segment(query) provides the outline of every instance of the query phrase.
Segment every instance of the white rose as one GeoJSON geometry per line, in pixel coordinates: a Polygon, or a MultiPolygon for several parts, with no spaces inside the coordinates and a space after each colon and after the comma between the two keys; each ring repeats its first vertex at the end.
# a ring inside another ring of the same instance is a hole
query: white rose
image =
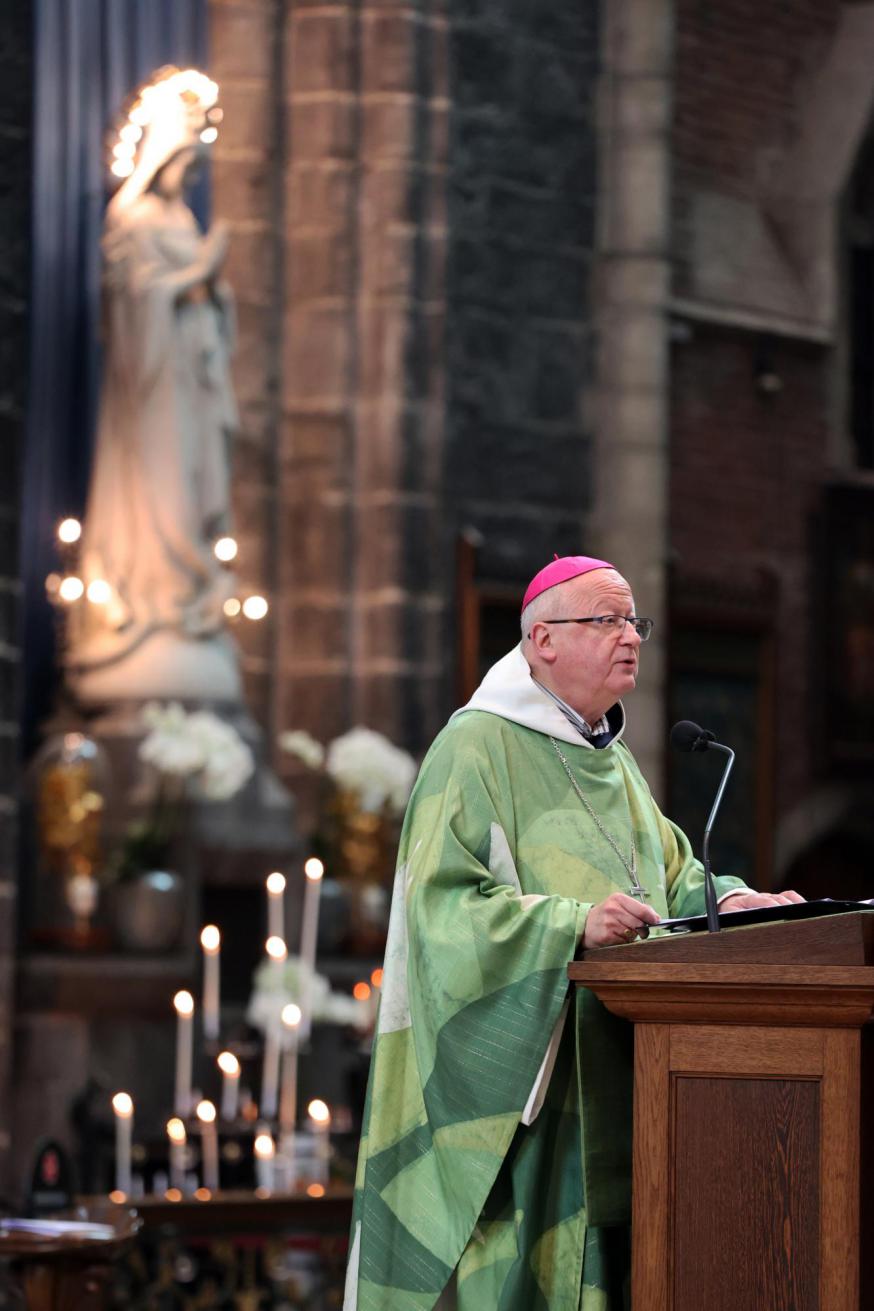
{"type": "Polygon", "coordinates": [[[278,744],[282,750],[298,758],[311,769],[318,769],[323,765],[325,758],[325,749],[317,740],[304,730],[285,731],[278,737],[278,744]]]}

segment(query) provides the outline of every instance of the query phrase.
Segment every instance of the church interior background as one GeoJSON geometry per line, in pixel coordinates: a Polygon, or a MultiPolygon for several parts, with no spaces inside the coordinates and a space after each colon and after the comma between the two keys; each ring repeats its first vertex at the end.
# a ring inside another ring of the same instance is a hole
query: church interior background
{"type": "Polygon", "coordinates": [[[874,4],[822,0],[226,0],[17,0],[0,15],[0,138],[4,151],[0,269],[0,1197],[11,1213],[71,1195],[96,1208],[115,1190],[138,1208],[144,1225],[111,1275],[131,1306],[339,1307],[351,1189],[401,813],[418,762],[446,718],[518,637],[516,608],[526,581],[554,554],[591,553],[616,561],[656,626],[630,713],[630,740],[654,791],[697,842],[716,777],[667,752],[667,728],[676,717],[702,721],[738,750],[738,769],[713,847],[715,868],[810,896],[873,896],[870,790],[874,752],[874,4]]]}

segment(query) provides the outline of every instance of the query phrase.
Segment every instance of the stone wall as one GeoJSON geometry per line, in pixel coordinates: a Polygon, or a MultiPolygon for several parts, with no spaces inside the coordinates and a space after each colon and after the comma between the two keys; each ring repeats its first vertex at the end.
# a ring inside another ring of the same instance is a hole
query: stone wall
{"type": "MultiPolygon", "coordinates": [[[[769,195],[798,146],[811,89],[829,57],[846,7],[833,0],[762,6],[746,0],[714,5],[678,0],[673,133],[673,274],[675,325],[671,370],[671,534],[674,602],[694,596],[728,632],[747,623],[742,598],[769,597],[762,635],[774,651],[772,708],[757,728],[768,737],[773,778],[758,782],[774,794],[770,878],[787,829],[814,825],[825,757],[813,734],[823,695],[817,660],[820,640],[818,576],[815,565],[816,532],[834,447],[834,342],[821,325],[829,319],[811,293],[792,238],[768,212],[769,195]]],[[[801,225],[807,212],[798,197],[787,201],[801,225]]],[[[836,246],[827,253],[834,268],[836,246]]]]}
{"type": "Polygon", "coordinates": [[[31,4],[25,1],[4,8],[0,22],[0,139],[3,160],[4,192],[0,236],[0,341],[3,345],[0,372],[0,1192],[8,1188],[10,1136],[8,1093],[14,958],[17,850],[19,667],[19,608],[20,586],[17,572],[18,550],[19,457],[24,438],[28,359],[29,231],[30,209],[31,4]]]}
{"type": "MultiPolygon", "coordinates": [[[[438,587],[444,307],[446,96],[446,18],[440,3],[309,4],[301,0],[212,0],[211,70],[221,85],[225,117],[214,176],[215,210],[232,224],[233,251],[229,271],[240,309],[240,341],[235,370],[244,431],[236,453],[235,496],[244,580],[271,596],[272,614],[260,628],[239,626],[248,687],[254,708],[272,733],[295,726],[327,739],[360,721],[417,750],[434,731],[440,716],[440,627],[444,598],[438,587]]],[[[308,816],[307,777],[288,760],[279,763],[308,816]]]]}
{"type": "Polygon", "coordinates": [[[448,208],[450,232],[448,275],[446,496],[445,538],[447,554],[458,529],[474,527],[483,535],[480,568],[488,576],[523,581],[552,556],[586,549],[586,516],[591,507],[591,394],[593,353],[590,285],[594,240],[595,186],[595,89],[598,61],[598,4],[557,0],[544,8],[498,0],[486,6],[458,2],[451,6],[450,79],[452,110],[448,208]]]}

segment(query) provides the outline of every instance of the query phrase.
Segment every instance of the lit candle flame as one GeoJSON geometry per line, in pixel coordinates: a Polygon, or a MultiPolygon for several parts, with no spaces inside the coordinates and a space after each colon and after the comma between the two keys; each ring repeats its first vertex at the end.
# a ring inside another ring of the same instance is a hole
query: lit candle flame
{"type": "Polygon", "coordinates": [[[305,863],[304,870],[306,877],[312,881],[318,881],[324,876],[324,865],[322,861],[316,857],[309,857],[305,863]]]}
{"type": "Polygon", "coordinates": [[[309,1102],[307,1110],[310,1118],[319,1126],[326,1126],[330,1124],[331,1118],[331,1114],[328,1106],[322,1099],[314,1099],[309,1102]]]}
{"type": "Polygon", "coordinates": [[[237,1076],[240,1072],[240,1064],[238,1059],[234,1054],[229,1051],[222,1051],[217,1058],[217,1064],[224,1074],[231,1076],[237,1076]]]}
{"type": "Polygon", "coordinates": [[[283,939],[279,936],[273,935],[267,939],[265,946],[267,953],[273,961],[280,963],[286,959],[287,955],[287,948],[283,939]]]}
{"type": "Polygon", "coordinates": [[[205,1099],[198,1103],[196,1110],[196,1117],[204,1124],[210,1124],[214,1122],[216,1118],[216,1110],[215,1105],[210,1101],[205,1099]]]}
{"type": "Polygon", "coordinates": [[[185,1126],[182,1120],[176,1116],[167,1121],[166,1130],[167,1134],[171,1142],[175,1144],[185,1144],[187,1137],[185,1126]]]}
{"type": "Polygon", "coordinates": [[[71,544],[79,540],[81,536],[81,523],[76,519],[71,517],[63,520],[59,525],[57,531],[58,540],[66,544],[71,544]]]}
{"type": "Polygon", "coordinates": [[[83,581],[78,577],[74,575],[68,575],[62,579],[59,587],[58,592],[62,600],[68,603],[75,602],[81,598],[85,590],[83,581]]]}
{"type": "Polygon", "coordinates": [[[133,1113],[133,1102],[131,1096],[126,1092],[117,1092],[112,1099],[112,1104],[115,1114],[120,1118],[129,1118],[133,1113]]]}
{"type": "Polygon", "coordinates": [[[280,895],[286,890],[286,878],[281,872],[273,872],[267,877],[266,884],[267,891],[272,895],[280,895]]]}
{"type": "Polygon", "coordinates": [[[190,992],[186,990],[181,990],[174,995],[173,1002],[174,1006],[178,1014],[185,1017],[193,1015],[194,1009],[194,1000],[190,992]]]}
{"type": "Polygon", "coordinates": [[[300,1024],[302,1017],[302,1012],[299,1006],[293,1003],[289,1003],[283,1009],[281,1013],[281,1019],[283,1024],[290,1028],[295,1028],[300,1024]]]}
{"type": "Polygon", "coordinates": [[[200,936],[200,941],[203,948],[206,953],[211,955],[218,951],[220,947],[221,937],[218,927],[214,925],[206,925],[203,929],[200,936]]]}
{"type": "Polygon", "coordinates": [[[243,602],[242,609],[244,616],[248,619],[254,621],[258,621],[264,618],[268,614],[269,606],[267,600],[263,597],[259,595],[251,595],[243,602]]]}
{"type": "Polygon", "coordinates": [[[270,1159],[274,1157],[275,1153],[275,1146],[272,1136],[266,1133],[261,1133],[256,1136],[254,1143],[254,1150],[256,1155],[261,1159],[270,1159]]]}
{"type": "Polygon", "coordinates": [[[214,545],[214,553],[216,558],[222,562],[229,562],[236,558],[238,551],[238,545],[235,539],[229,536],[225,536],[217,540],[214,545]]]}
{"type": "Polygon", "coordinates": [[[364,981],[355,982],[353,989],[353,997],[358,1001],[367,1001],[371,995],[371,987],[364,981]]]}

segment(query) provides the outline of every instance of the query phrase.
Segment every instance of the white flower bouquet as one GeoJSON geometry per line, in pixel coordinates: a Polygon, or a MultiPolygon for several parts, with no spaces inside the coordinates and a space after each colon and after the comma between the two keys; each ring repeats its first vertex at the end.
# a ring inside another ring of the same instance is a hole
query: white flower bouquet
{"type": "Polygon", "coordinates": [[[181,823],[183,806],[190,798],[215,803],[228,800],[242,788],[254,772],[254,760],[251,750],[236,730],[209,711],[186,711],[178,702],[166,704],[151,703],[142,710],[142,722],[149,731],[139,746],[138,756],[151,770],[154,776],[151,801],[146,816],[130,825],[120,848],[116,871],[118,879],[127,879],[146,870],[164,868],[181,823]]]}
{"type": "Polygon", "coordinates": [[[393,745],[384,735],[363,727],[356,727],[332,741],[326,749],[307,733],[299,730],[282,733],[279,738],[279,747],[315,770],[321,769],[339,790],[356,794],[361,810],[373,814],[384,809],[395,817],[403,814],[418,770],[413,757],[393,745]]]}
{"type": "Polygon", "coordinates": [[[280,1033],[282,1044],[287,1047],[294,1041],[293,1033],[280,1023],[282,1011],[290,1002],[300,1005],[304,990],[308,993],[312,1021],[354,1027],[366,1032],[372,1022],[372,1016],[364,1005],[348,995],[332,992],[328,979],[310,969],[300,957],[290,955],[281,966],[270,960],[263,961],[256,969],[246,1017],[249,1024],[265,1033],[271,1029],[280,1033]],[[309,974],[309,987],[305,989],[306,974],[309,974]]]}

